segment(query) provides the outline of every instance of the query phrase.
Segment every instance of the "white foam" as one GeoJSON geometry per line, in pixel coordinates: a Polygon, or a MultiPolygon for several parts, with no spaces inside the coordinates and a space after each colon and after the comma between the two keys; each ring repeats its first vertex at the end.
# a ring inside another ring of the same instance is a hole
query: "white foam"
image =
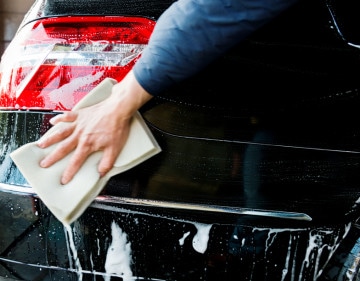
{"type": "Polygon", "coordinates": [[[209,235],[210,230],[212,226],[210,223],[210,225],[198,223],[196,223],[194,224],[197,229],[197,232],[193,239],[193,247],[195,250],[196,251],[200,253],[204,253],[206,250],[208,245],[209,235]]]}
{"type": "Polygon", "coordinates": [[[185,241],[186,237],[190,235],[190,232],[185,232],[187,233],[184,233],[183,237],[179,239],[179,243],[182,247],[183,246],[185,241]]]}
{"type": "MultiPolygon", "coordinates": [[[[107,274],[114,274],[118,275],[123,278],[124,281],[129,280],[133,280],[132,276],[133,276],[130,265],[132,261],[131,248],[131,244],[127,238],[127,234],[123,232],[119,226],[113,221],[111,226],[112,232],[112,241],[108,249],[105,264],[105,270],[107,274]]],[[[110,277],[105,277],[105,281],[110,281],[110,277]]]]}
{"type": "Polygon", "coordinates": [[[74,242],[74,237],[72,229],[70,225],[68,224],[63,224],[67,234],[66,236],[68,240],[68,246],[70,247],[71,253],[70,252],[68,253],[70,264],[71,268],[72,267],[71,258],[70,259],[71,255],[72,252],[73,259],[75,263],[75,268],[78,275],[78,280],[81,281],[82,281],[83,276],[82,271],[82,267],[80,261],[78,257],[78,253],[74,242]]]}

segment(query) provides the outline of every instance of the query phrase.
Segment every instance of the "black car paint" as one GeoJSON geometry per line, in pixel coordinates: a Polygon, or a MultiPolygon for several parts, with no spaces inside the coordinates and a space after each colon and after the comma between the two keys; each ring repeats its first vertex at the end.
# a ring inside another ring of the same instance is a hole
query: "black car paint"
{"type": "MultiPolygon", "coordinates": [[[[186,280],[333,280],[348,276],[356,265],[359,231],[358,227],[359,169],[359,51],[356,45],[357,30],[347,13],[355,2],[351,1],[342,4],[337,1],[301,1],[300,3],[226,54],[203,71],[155,99],[140,110],[163,150],[160,154],[129,171],[110,180],[104,191],[104,197],[98,198],[73,227],[78,235],[76,240],[85,280],[103,277],[106,252],[111,242],[111,222],[116,222],[128,235],[133,249],[133,272],[139,279],[186,280]],[[127,204],[119,200],[125,197],[164,201],[305,213],[311,217],[312,221],[296,221],[288,219],[182,210],[127,204]],[[206,253],[195,252],[190,241],[196,236],[196,224],[212,225],[206,253]],[[187,242],[181,245],[178,240],[189,231],[187,242]]],[[[66,236],[62,227],[35,195],[18,192],[0,192],[2,215],[0,221],[8,235],[0,243],[0,275],[18,280],[76,280],[78,276],[68,255],[66,236]]],[[[48,120],[54,112],[10,111],[1,111],[1,182],[5,185],[27,185],[20,173],[9,161],[9,153],[21,145],[39,138],[49,127],[48,120]]],[[[156,19],[172,1],[94,1],[46,1],[46,7],[40,15],[35,9],[28,18],[102,14],[139,15],[156,19]]]]}

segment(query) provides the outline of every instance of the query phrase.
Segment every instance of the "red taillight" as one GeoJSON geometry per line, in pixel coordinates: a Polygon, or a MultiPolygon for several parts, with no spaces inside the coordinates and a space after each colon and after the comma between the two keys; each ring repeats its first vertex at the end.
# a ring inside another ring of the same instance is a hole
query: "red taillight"
{"type": "Polygon", "coordinates": [[[0,107],[5,108],[32,109],[61,110],[69,110],[86,94],[106,77],[110,77],[120,81],[132,67],[146,45],[156,22],[145,18],[134,17],[60,17],[58,18],[43,19],[21,29],[7,49],[2,58],[0,72],[0,107]]]}

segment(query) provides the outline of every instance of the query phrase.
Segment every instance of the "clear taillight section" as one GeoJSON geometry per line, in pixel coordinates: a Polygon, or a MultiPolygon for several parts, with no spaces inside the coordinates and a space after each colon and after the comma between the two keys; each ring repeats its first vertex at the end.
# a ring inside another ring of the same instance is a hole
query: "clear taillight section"
{"type": "Polygon", "coordinates": [[[56,18],[43,19],[22,28],[17,34],[2,57],[0,69],[0,107],[8,109],[26,109],[69,110],[86,94],[106,77],[110,77],[120,81],[132,67],[146,45],[153,29],[155,22],[146,18],[134,17],[60,17],[56,18]]]}

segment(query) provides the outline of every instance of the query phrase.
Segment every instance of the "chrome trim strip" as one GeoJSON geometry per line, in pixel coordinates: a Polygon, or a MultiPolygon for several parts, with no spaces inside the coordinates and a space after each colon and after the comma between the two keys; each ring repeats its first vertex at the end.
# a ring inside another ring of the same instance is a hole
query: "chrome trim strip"
{"type": "MultiPolygon", "coordinates": [[[[185,203],[175,202],[156,200],[152,200],[136,198],[119,197],[103,195],[99,195],[94,201],[94,203],[111,203],[132,205],[176,209],[211,212],[232,214],[245,215],[269,217],[275,218],[308,221],[313,220],[310,216],[304,213],[290,212],[271,210],[267,210],[244,208],[228,206],[223,206],[199,204],[185,203]]],[[[37,195],[31,187],[25,187],[0,183],[0,191],[3,191],[13,193],[18,193],[30,195],[37,195]]]]}
{"type": "Polygon", "coordinates": [[[158,207],[163,208],[178,209],[198,211],[214,212],[221,213],[244,215],[259,216],[286,219],[300,220],[307,221],[311,221],[312,219],[309,215],[302,213],[271,210],[267,210],[244,208],[239,207],[227,206],[208,205],[202,204],[184,203],[167,201],[132,198],[123,197],[103,196],[98,196],[95,201],[98,203],[118,203],[131,205],[144,206],[158,207]]]}
{"type": "Polygon", "coordinates": [[[20,193],[26,195],[36,195],[36,194],[32,187],[28,186],[23,186],[15,185],[0,183],[0,191],[2,191],[10,193],[20,193]]]}

